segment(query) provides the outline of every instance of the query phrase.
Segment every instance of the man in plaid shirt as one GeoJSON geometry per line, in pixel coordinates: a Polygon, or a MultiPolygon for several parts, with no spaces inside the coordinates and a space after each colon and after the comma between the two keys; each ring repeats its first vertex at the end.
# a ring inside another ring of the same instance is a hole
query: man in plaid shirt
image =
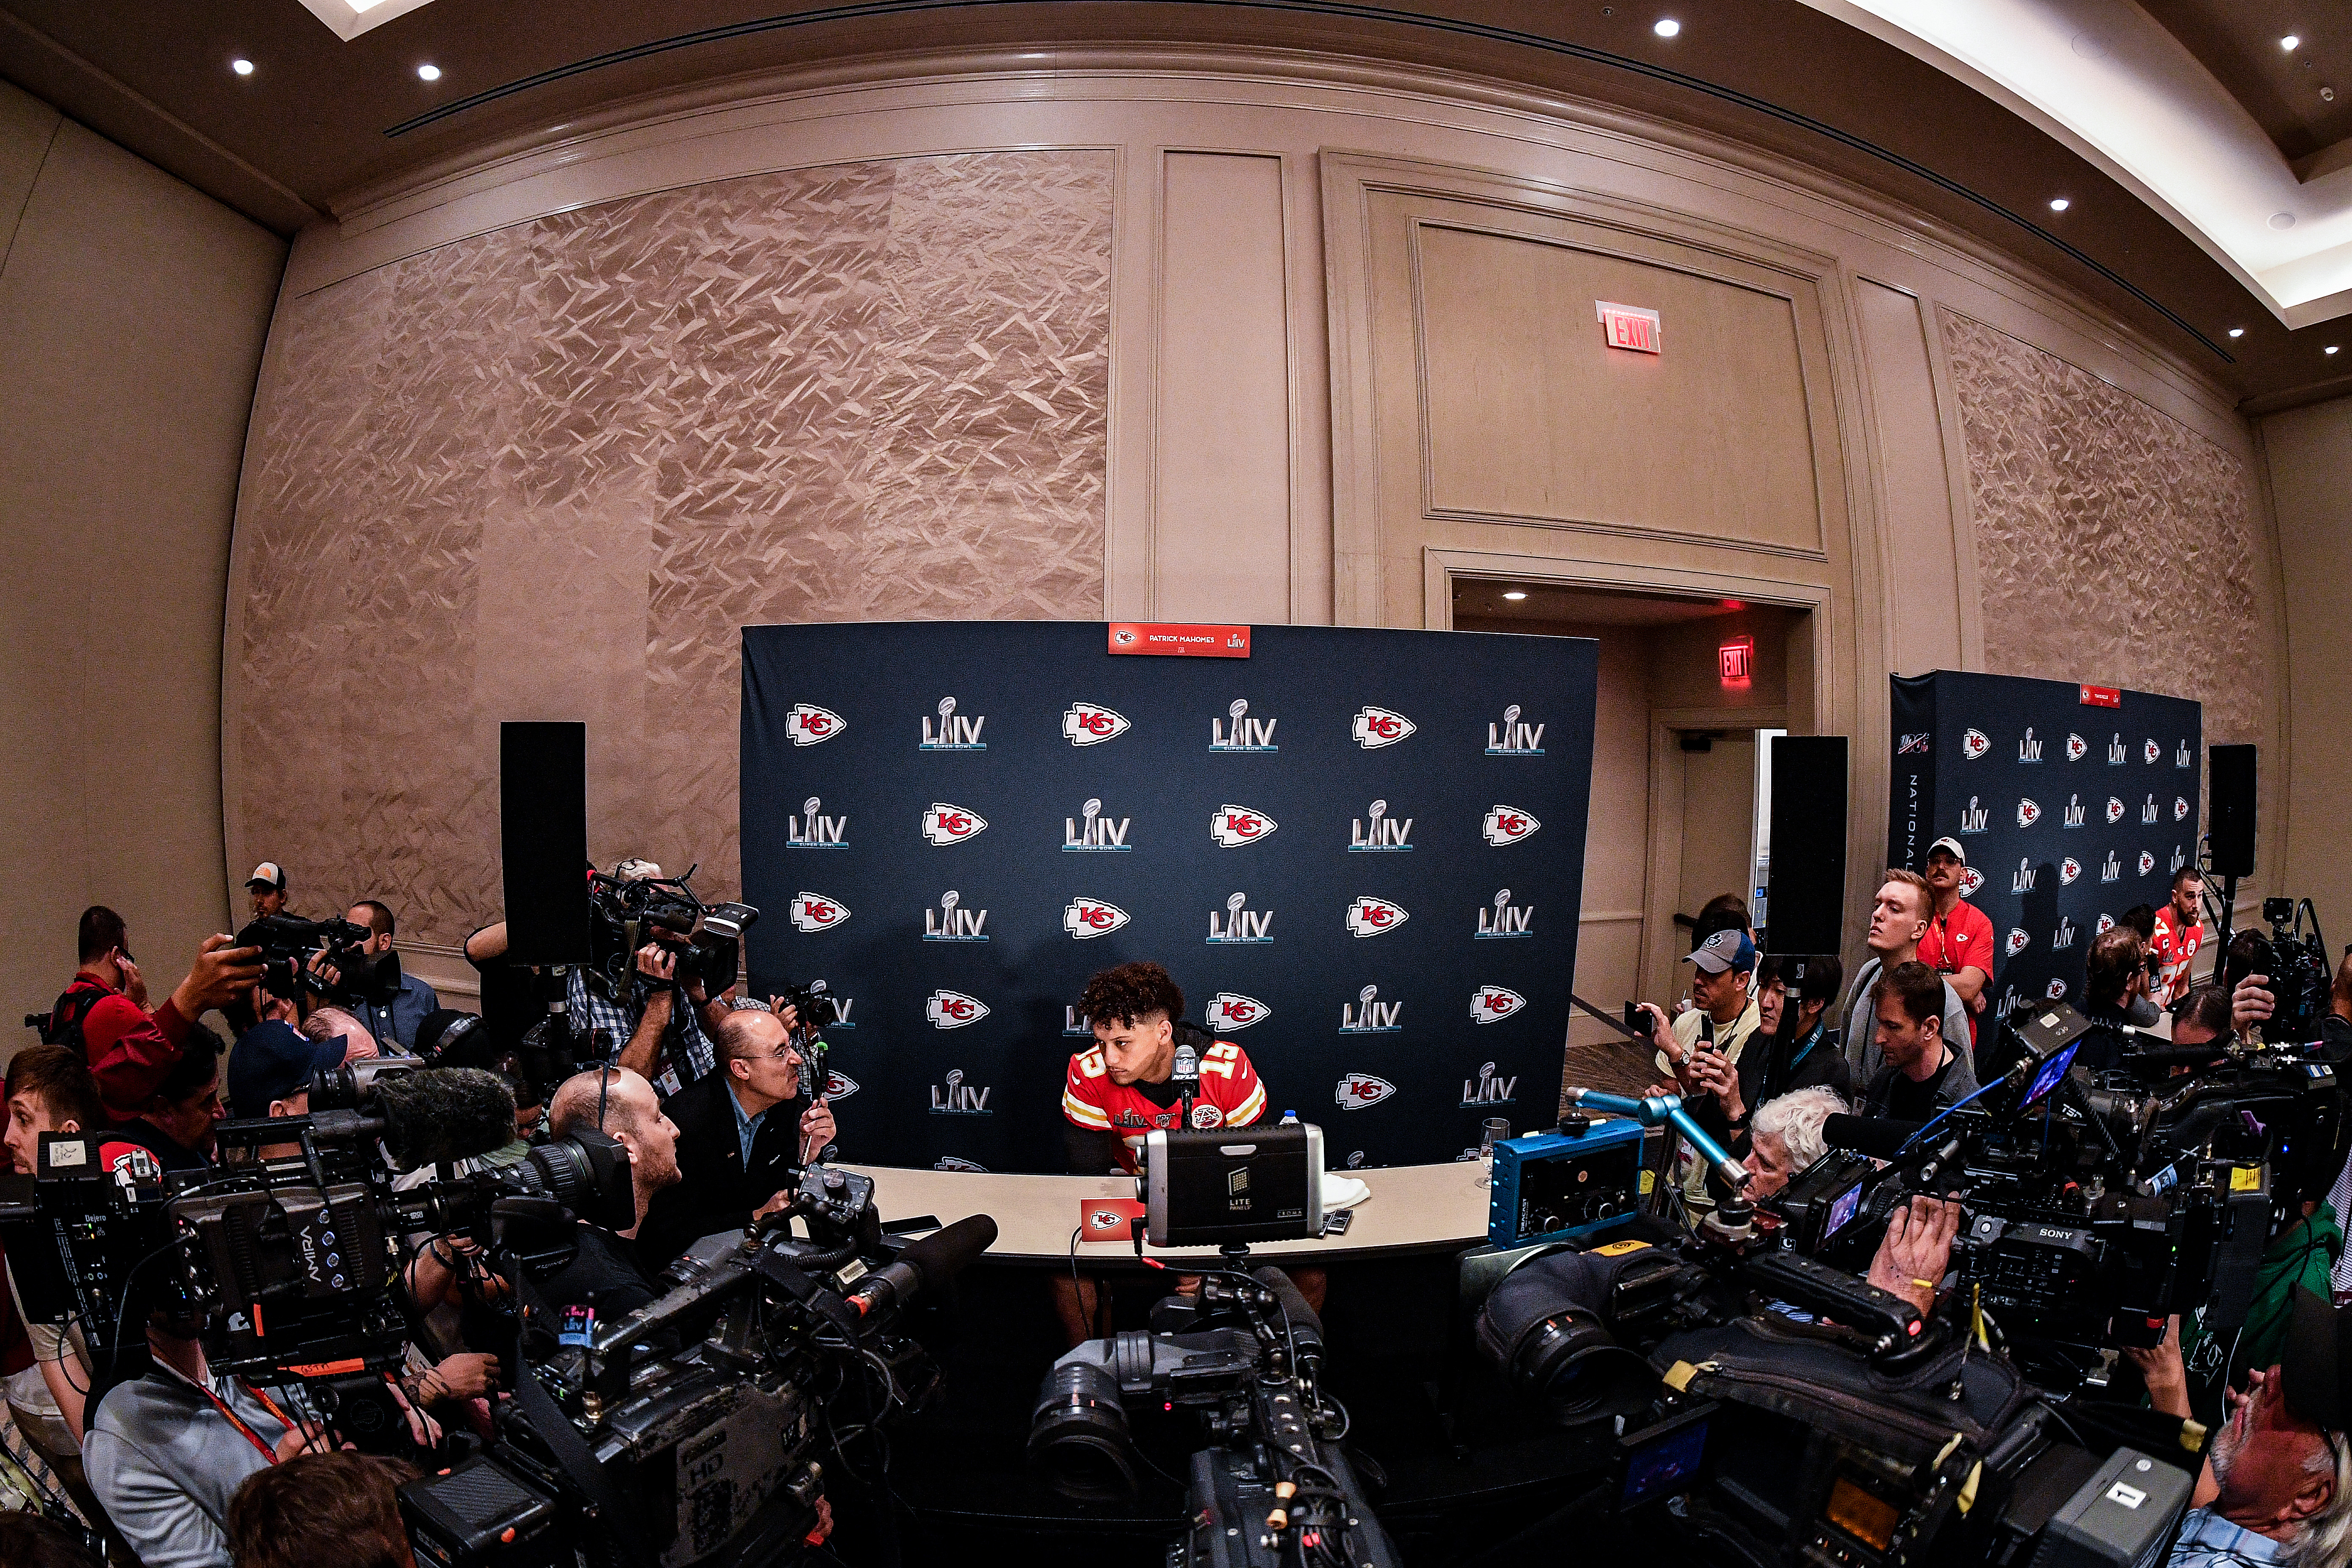
{"type": "MultiPolygon", "coordinates": [[[[699,978],[680,988],[675,978],[675,955],[656,942],[638,949],[626,998],[608,998],[589,984],[585,966],[571,967],[567,981],[569,1013],[575,1032],[602,1031],[607,1036],[606,1049],[618,1046],[617,1065],[647,1078],[665,1095],[673,1094],[712,1069],[717,1058],[708,1034],[731,1007],[732,988],[717,997],[709,996],[699,978]]],[[[612,874],[623,881],[661,877],[661,868],[654,862],[634,858],[619,862],[612,874]]]]}

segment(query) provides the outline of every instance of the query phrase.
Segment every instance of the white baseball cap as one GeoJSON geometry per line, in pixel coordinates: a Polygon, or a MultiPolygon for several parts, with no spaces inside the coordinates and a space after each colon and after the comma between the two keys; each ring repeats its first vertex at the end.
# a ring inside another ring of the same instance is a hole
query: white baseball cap
{"type": "Polygon", "coordinates": [[[257,865],[247,880],[246,886],[249,889],[257,886],[265,886],[278,891],[284,891],[286,887],[286,876],[278,863],[265,861],[257,865]]]}
{"type": "Polygon", "coordinates": [[[1948,851],[1956,861],[1963,865],[1967,863],[1963,847],[1958,839],[1948,836],[1938,838],[1929,846],[1927,854],[1930,858],[1939,849],[1948,851]]]}

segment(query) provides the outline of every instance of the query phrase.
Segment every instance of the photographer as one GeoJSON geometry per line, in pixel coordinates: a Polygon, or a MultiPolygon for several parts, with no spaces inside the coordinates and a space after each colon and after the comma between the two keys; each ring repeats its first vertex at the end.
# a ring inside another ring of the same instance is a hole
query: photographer
{"type": "MultiPolygon", "coordinates": [[[[392,1040],[404,1051],[415,1050],[417,1029],[425,1017],[441,1006],[433,986],[403,970],[397,989],[383,1002],[365,997],[355,1003],[364,1014],[363,1022],[377,1041],[392,1040]]],[[[372,899],[357,901],[347,911],[345,919],[352,923],[367,926],[371,933],[362,950],[368,958],[380,963],[393,953],[395,926],[393,913],[385,903],[372,899]]]]}
{"type": "MultiPolygon", "coordinates": [[[[1703,1067],[1714,1073],[1712,1081],[1723,1081],[1722,1073],[1735,1074],[1750,1039],[1761,1026],[1761,1014],[1751,995],[1756,953],[1745,931],[1725,929],[1710,934],[1684,960],[1693,965],[1691,990],[1694,1006],[1671,1020],[1654,1004],[1640,1005],[1654,1050],[1654,1064],[1661,1071],[1672,1074],[1702,1126],[1720,1142],[1728,1139],[1730,1128],[1720,1101],[1706,1089],[1701,1074],[1703,1067]],[[1709,1058],[1719,1058],[1720,1071],[1715,1071],[1709,1058]]],[[[1679,1152],[1676,1174],[1687,1205],[1701,1208],[1712,1205],[1706,1193],[1705,1167],[1687,1146],[1679,1152]]]]}
{"type": "MultiPolygon", "coordinates": [[[[677,983],[677,952],[657,942],[649,942],[636,951],[625,997],[606,997],[589,983],[587,966],[575,964],[569,972],[567,997],[572,1027],[580,1032],[602,1031],[621,1047],[613,1063],[657,1085],[664,1094],[672,1094],[713,1071],[717,1057],[708,1036],[730,1008],[727,993],[712,998],[698,977],[682,987],[677,983]]],[[[623,883],[662,877],[660,866],[648,860],[631,858],[618,863],[611,876],[623,883]]]]}
{"type": "Polygon", "coordinates": [[[179,1056],[150,1096],[129,1117],[120,1120],[109,1134],[110,1140],[140,1145],[154,1155],[165,1172],[204,1169],[211,1164],[216,1142],[216,1124],[227,1115],[218,1089],[223,1045],[217,1034],[198,1024],[189,1027],[179,1056]]]}
{"type": "Polygon", "coordinates": [[[1747,1108],[1808,1087],[1826,1087],[1843,1101],[1850,1098],[1850,1071],[1842,1052],[1830,1042],[1824,1021],[1829,1007],[1842,989],[1843,967],[1832,954],[1795,958],[1767,954],[1757,966],[1759,1029],[1735,1065],[1703,1055],[1696,1064],[1697,1086],[1717,1096],[1729,1128],[1736,1132],[1745,1125],[1747,1108]],[[1804,972],[1793,998],[1788,987],[1787,972],[1801,966],[1804,972]]]}
{"type": "Polygon", "coordinates": [[[602,1321],[616,1321],[657,1299],[635,1241],[656,1194],[678,1181],[677,1127],[668,1119],[651,1084],[637,1073],[622,1068],[585,1071],[565,1081],[550,1100],[550,1136],[560,1139],[579,1127],[597,1127],[623,1143],[629,1156],[637,1224],[614,1234],[583,1222],[577,1226],[579,1250],[572,1264],[536,1281],[539,1295],[552,1306],[583,1305],[593,1308],[602,1321]]]}
{"type": "Polygon", "coordinates": [[[1954,1048],[1944,1034],[1948,985],[1940,975],[1915,960],[1889,968],[1874,985],[1871,995],[1874,1019],[1874,1047],[1884,1063],[1864,1091],[1862,1115],[1922,1122],[1975,1093],[1979,1087],[1965,1051],[1954,1048]]]}
{"type": "Polygon", "coordinates": [[[257,949],[236,948],[225,933],[205,938],[187,975],[151,1015],[145,1008],[145,984],[127,949],[127,927],[120,915],[103,906],[92,906],[79,918],[80,968],[52,1010],[43,1041],[80,1049],[97,1079],[101,1100],[111,1116],[124,1117],[150,1100],[177,1056],[190,1028],[205,1011],[230,1004],[261,977],[257,949]]]}
{"type": "MultiPolygon", "coordinates": [[[[1928,931],[1932,894],[1927,880],[1915,871],[1889,868],[1875,896],[1865,940],[1871,955],[1859,968],[1841,1019],[1842,1044],[1856,1083],[1869,1084],[1883,1066],[1871,1023],[1871,1001],[1882,975],[1918,957],[1919,945],[1928,931]]],[[[1944,980],[1943,1037],[1958,1054],[1970,1055],[1969,1011],[1957,990],[1948,979],[1944,980]]]]}
{"type": "Polygon", "coordinates": [[[639,1260],[647,1269],[658,1269],[698,1238],[723,1230],[737,1230],[772,1211],[796,1184],[800,1168],[835,1140],[835,1117],[829,1104],[806,1093],[803,1059],[790,1039],[797,1014],[789,1006],[777,1013],[751,1005],[729,1012],[713,1033],[722,1070],[711,1073],[668,1100],[664,1110],[677,1129],[679,1181],[655,1195],[640,1229],[639,1260]]]}
{"type": "Polygon", "coordinates": [[[2084,1014],[2095,1026],[2084,1036],[2075,1058],[2076,1065],[2099,1071],[2117,1065],[2130,1047],[2135,1005],[2146,998],[2149,977],[2139,937],[2129,928],[2119,924],[2095,937],[2087,955],[2084,1014]]]}

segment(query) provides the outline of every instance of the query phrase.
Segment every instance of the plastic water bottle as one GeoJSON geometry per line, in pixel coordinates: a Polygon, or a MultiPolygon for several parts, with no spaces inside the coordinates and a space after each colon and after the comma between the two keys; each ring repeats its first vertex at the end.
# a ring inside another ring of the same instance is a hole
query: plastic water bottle
{"type": "Polygon", "coordinates": [[[1278,1125],[1282,1127],[1293,1127],[1300,1125],[1299,1120],[1295,1110],[1286,1110],[1284,1113],[1278,1125]]]}

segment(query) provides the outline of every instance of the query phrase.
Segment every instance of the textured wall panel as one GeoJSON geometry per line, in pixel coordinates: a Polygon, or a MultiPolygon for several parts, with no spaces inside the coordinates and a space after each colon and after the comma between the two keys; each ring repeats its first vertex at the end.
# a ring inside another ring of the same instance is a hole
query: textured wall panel
{"type": "Polygon", "coordinates": [[[1101,616],[1112,160],[1108,153],[1017,153],[849,164],[710,184],[590,207],[450,245],[284,304],[257,404],[232,596],[243,614],[226,697],[239,740],[244,853],[284,859],[306,912],[373,891],[401,911],[405,937],[448,943],[498,911],[495,738],[501,718],[586,717],[591,733],[592,851],[704,863],[709,891],[736,886],[739,627],[759,622],[1101,616]]]}
{"type": "Polygon", "coordinates": [[[1993,672],[2105,684],[2187,697],[2201,701],[2208,743],[2267,741],[2273,684],[2284,658],[2279,637],[2254,587],[2256,572],[2266,571],[2252,478],[2242,462],[2167,415],[2053,354],[1972,320],[1944,312],[1943,335],[1965,436],[1982,596],[1986,668],[1993,672]]]}

